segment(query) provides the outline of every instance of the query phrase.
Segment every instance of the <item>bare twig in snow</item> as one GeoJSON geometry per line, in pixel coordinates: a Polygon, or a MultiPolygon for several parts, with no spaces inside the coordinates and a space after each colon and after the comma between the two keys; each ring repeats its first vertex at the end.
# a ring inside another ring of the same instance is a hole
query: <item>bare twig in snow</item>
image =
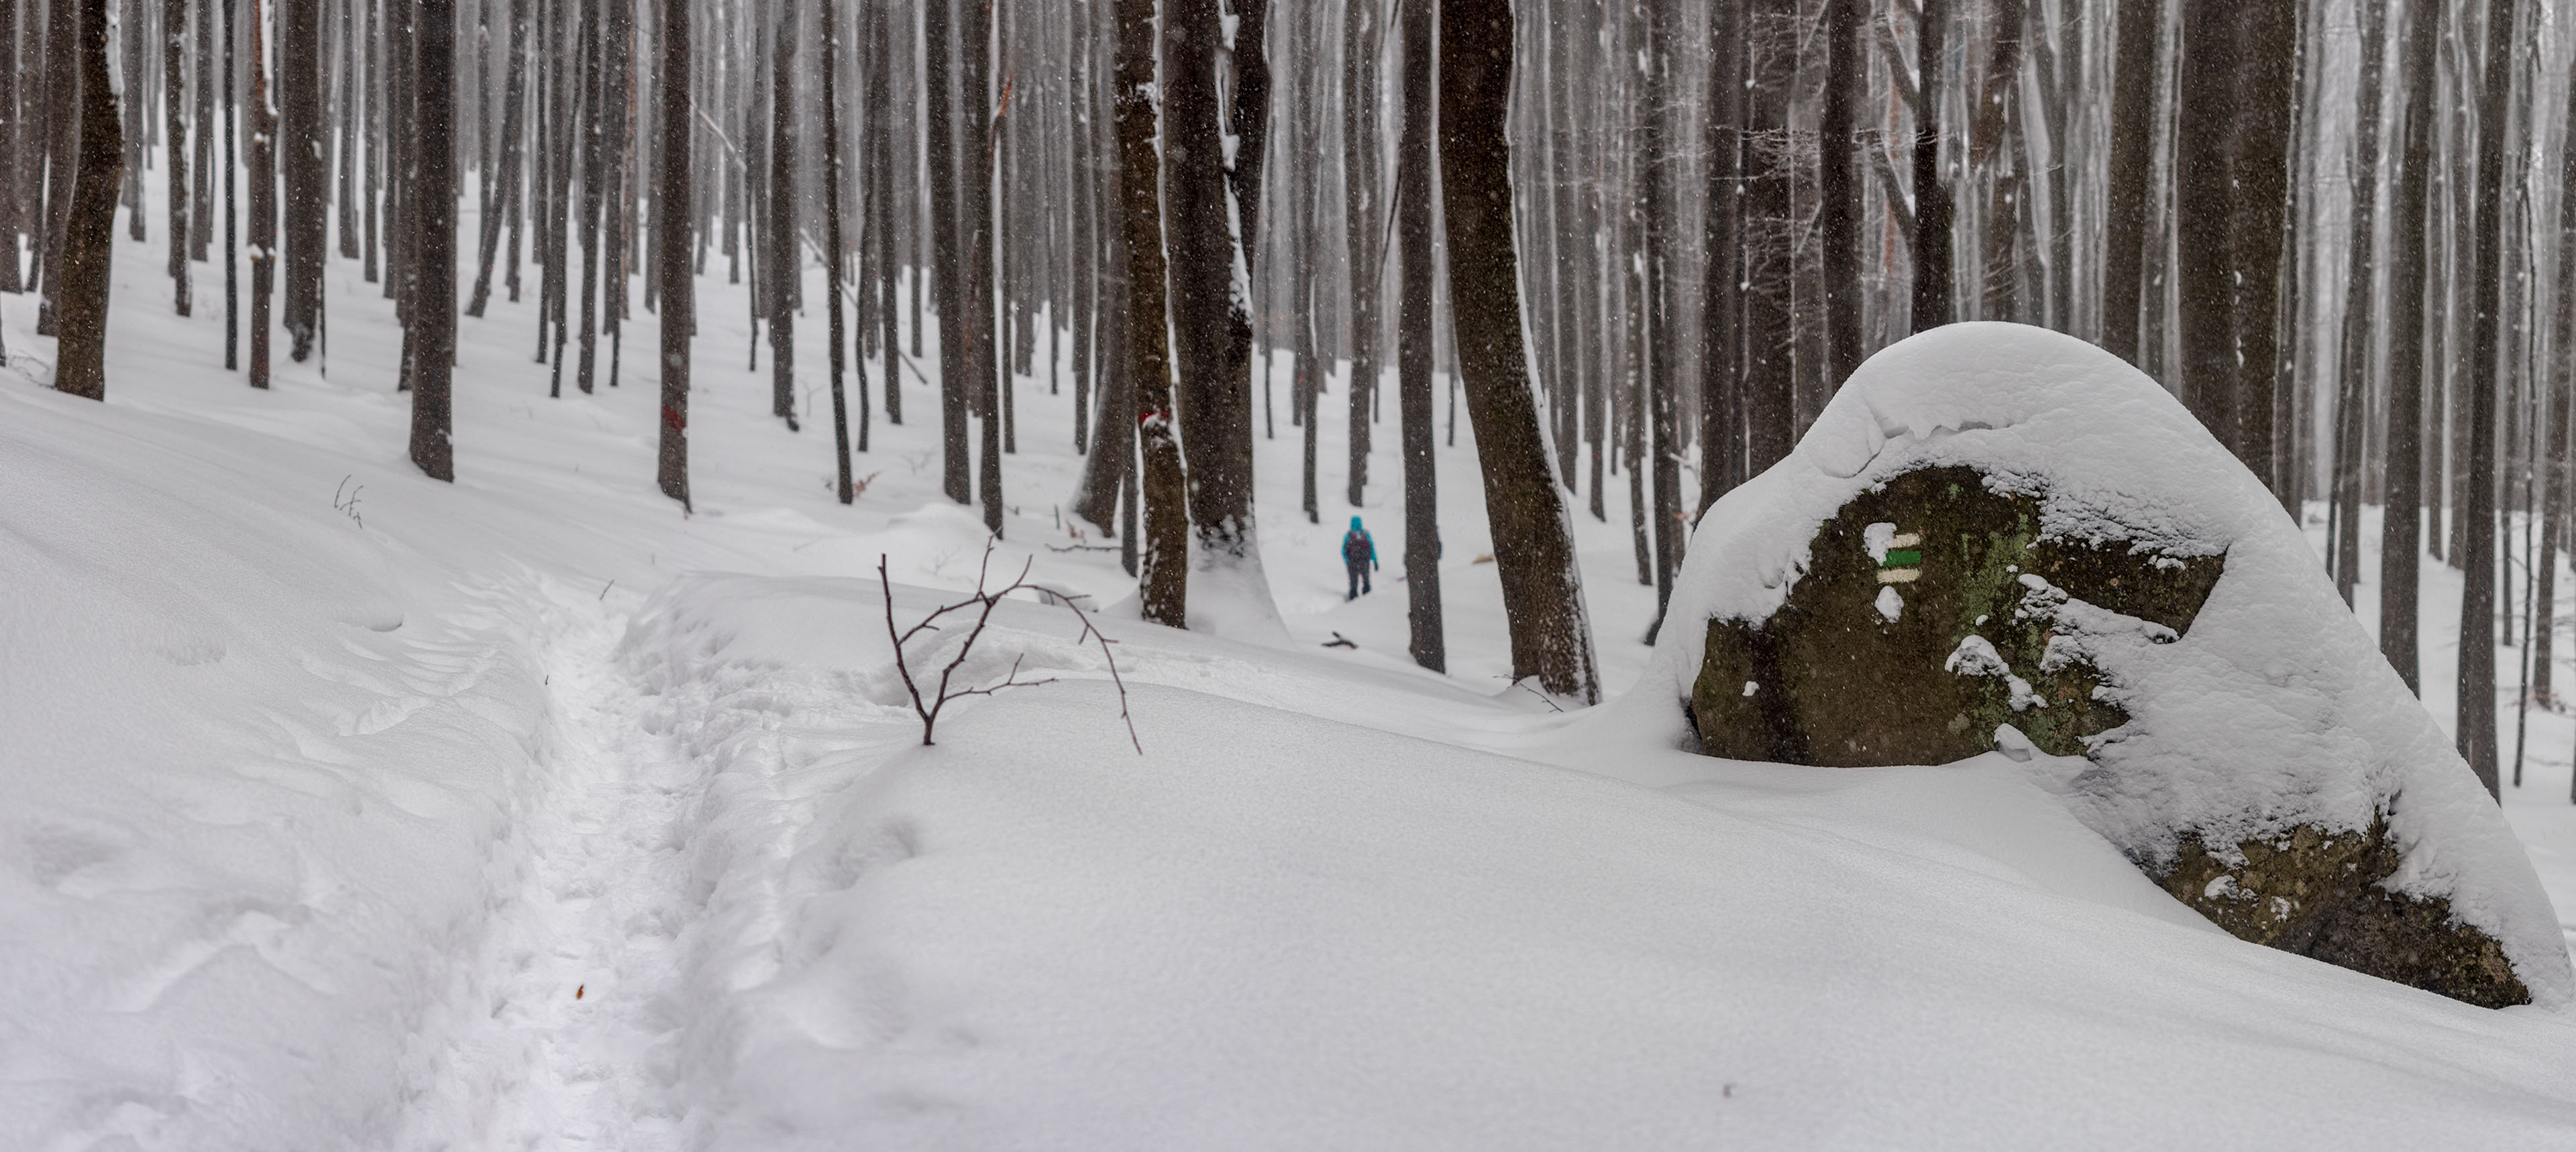
{"type": "Polygon", "coordinates": [[[1062,604],[1072,613],[1082,628],[1075,643],[1098,643],[1120,697],[1122,719],[1139,754],[1143,753],[1128,706],[1127,694],[1110,646],[1115,642],[1099,631],[1077,602],[1088,596],[1070,594],[1029,582],[1028,576],[1033,560],[1025,561],[1021,571],[1008,586],[988,591],[993,542],[987,541],[975,592],[966,599],[938,607],[908,629],[897,629],[887,557],[881,553],[879,569],[888,633],[894,647],[898,671],[923,728],[923,745],[933,745],[936,720],[948,702],[965,697],[994,695],[1008,688],[1037,686],[1056,682],[1056,677],[1019,681],[1021,659],[1016,659],[1002,681],[981,687],[958,687],[952,679],[971,653],[999,603],[1017,591],[1037,593],[1042,602],[1062,604]],[[923,684],[928,672],[916,679],[904,646],[920,633],[941,631],[937,621],[954,613],[973,612],[973,624],[951,659],[941,669],[926,698],[923,684]]]}

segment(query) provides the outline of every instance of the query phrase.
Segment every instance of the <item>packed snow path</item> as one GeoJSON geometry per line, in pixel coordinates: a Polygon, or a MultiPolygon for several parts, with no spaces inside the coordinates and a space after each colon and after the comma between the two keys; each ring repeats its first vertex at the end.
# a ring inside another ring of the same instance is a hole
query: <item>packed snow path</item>
{"type": "Polygon", "coordinates": [[[497,845],[487,865],[492,918],[479,955],[464,965],[419,1035],[410,1065],[421,1071],[403,1146],[511,1149],[614,1149],[643,1152],[677,1146],[681,1111],[674,1098],[682,929],[690,918],[685,826],[703,781],[663,738],[638,727],[644,700],[613,660],[634,597],[588,593],[548,579],[529,589],[548,704],[532,778],[516,798],[512,837],[497,845]]]}

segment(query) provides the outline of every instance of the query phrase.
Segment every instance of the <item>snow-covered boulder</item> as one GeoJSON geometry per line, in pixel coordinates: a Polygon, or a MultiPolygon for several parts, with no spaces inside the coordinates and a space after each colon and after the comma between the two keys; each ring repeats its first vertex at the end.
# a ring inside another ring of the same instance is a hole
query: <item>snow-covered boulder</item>
{"type": "Polygon", "coordinates": [[[1670,692],[1709,755],[1841,767],[1942,763],[1994,750],[2021,762],[2169,893],[2237,936],[2482,1005],[2566,1001],[2570,965],[2550,903],[2497,808],[2332,589],[2309,545],[2275,498],[2170,395],[2117,358],[2071,337],[2011,324],[1961,324],[1919,335],[1879,353],[1852,376],[1790,457],[1717,503],[1695,535],[1645,691],[1670,692]]]}

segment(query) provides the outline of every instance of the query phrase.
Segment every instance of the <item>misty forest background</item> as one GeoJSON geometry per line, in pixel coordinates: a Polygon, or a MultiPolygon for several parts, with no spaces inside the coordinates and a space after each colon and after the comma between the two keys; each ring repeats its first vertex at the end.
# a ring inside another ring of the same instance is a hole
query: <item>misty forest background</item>
{"type": "Polygon", "coordinates": [[[2322,516],[2337,585],[2378,583],[2383,652],[2417,686],[2419,561],[2463,570],[2457,737],[2473,769],[2497,787],[2497,702],[2549,708],[2576,391],[2574,37],[2550,2],[2446,0],[1092,0],[0,0],[0,291],[36,294],[56,388],[103,398],[112,245],[166,245],[170,307],[225,315],[226,368],[265,388],[275,356],[328,359],[325,264],[355,261],[399,308],[415,463],[451,479],[449,364],[488,308],[534,308],[554,394],[646,380],[661,388],[660,490],[686,505],[691,357],[739,358],[770,373],[782,435],[798,432],[798,381],[828,378],[844,503],[876,422],[940,421],[944,491],[999,532],[1010,459],[1023,436],[1068,437],[1089,459],[1072,510],[1117,540],[1149,619],[1183,625],[1199,572],[1259,566],[1250,493],[1253,437],[1304,437],[1303,517],[1320,521],[1374,485],[1403,487],[1414,659],[1442,667],[1430,447],[1468,416],[1503,578],[1515,674],[1582,701],[1601,694],[1565,519],[1625,517],[1641,581],[1668,595],[1697,514],[1786,454],[1843,380],[1872,351],[1928,326],[1983,319],[2042,325],[2102,344],[2167,386],[2297,515],[2322,516]],[[750,346],[692,343],[697,278],[749,285],[750,346]],[[1020,427],[1015,393],[1072,393],[1070,427],[1020,427]],[[1367,472],[1373,436],[1401,438],[1402,475],[1367,472]],[[795,362],[794,327],[825,325],[827,363],[795,362]],[[2361,573],[2364,507],[2380,508],[2379,572],[2361,573]],[[1318,454],[1348,454],[1347,490],[1318,491],[1318,454]],[[1320,443],[1321,404],[1347,406],[1346,443],[1320,443]]]}

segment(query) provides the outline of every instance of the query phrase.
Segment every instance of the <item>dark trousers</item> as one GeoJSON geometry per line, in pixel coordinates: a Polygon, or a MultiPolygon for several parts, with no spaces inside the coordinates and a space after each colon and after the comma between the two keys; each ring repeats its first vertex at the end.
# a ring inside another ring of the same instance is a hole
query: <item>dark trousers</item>
{"type": "Polygon", "coordinates": [[[1358,596],[1373,590],[1370,585],[1370,568],[1366,563],[1346,565],[1349,582],[1349,590],[1346,596],[1346,600],[1354,599],[1358,596]]]}

